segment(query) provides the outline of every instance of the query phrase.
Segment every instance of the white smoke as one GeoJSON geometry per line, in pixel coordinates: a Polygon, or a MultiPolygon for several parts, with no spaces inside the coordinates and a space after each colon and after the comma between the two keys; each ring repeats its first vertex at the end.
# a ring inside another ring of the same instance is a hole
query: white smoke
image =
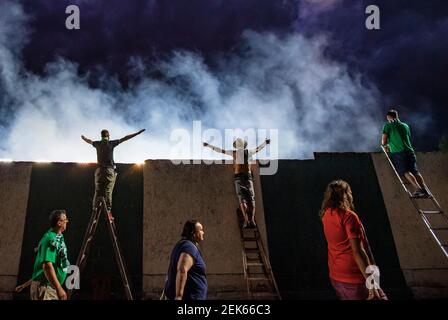
{"type": "MultiPolygon", "coordinates": [[[[86,79],[78,76],[76,64],[60,58],[46,66],[44,75],[36,75],[26,71],[21,62],[20,50],[27,39],[26,18],[18,3],[3,1],[0,7],[0,92],[2,96],[0,109],[12,110],[1,128],[0,158],[11,158],[16,160],[95,161],[95,150],[80,139],[81,133],[92,139],[97,139],[101,129],[108,128],[113,139],[144,128],[148,131],[117,148],[115,155],[117,162],[138,162],[146,159],[171,158],[173,144],[170,140],[170,133],[179,127],[191,131],[193,121],[200,120],[204,128],[230,129],[234,128],[279,129],[279,158],[295,158],[312,157],[313,151],[370,151],[378,142],[380,120],[375,113],[380,96],[371,85],[362,82],[360,75],[349,71],[346,65],[328,60],[323,53],[328,44],[325,37],[306,38],[299,33],[284,36],[246,31],[242,37],[240,53],[221,59],[218,67],[211,70],[197,53],[174,51],[170,60],[147,63],[139,57],[130,57],[129,69],[144,76],[139,82],[126,89],[90,88],[86,79]],[[155,79],[147,75],[156,68],[164,79],[155,79]]],[[[189,158],[212,157],[211,151],[204,151],[203,155],[192,151],[189,158]]]]}

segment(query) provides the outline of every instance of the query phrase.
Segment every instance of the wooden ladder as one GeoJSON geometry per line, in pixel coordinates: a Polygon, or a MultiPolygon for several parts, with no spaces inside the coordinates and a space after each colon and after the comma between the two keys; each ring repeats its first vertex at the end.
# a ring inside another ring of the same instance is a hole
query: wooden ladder
{"type": "Polygon", "coordinates": [[[242,228],[241,220],[242,214],[240,209],[236,209],[239,219],[240,232],[243,250],[242,251],[244,274],[247,290],[247,295],[248,299],[271,300],[281,300],[281,298],[268,257],[264,248],[258,227],[250,229],[248,228],[242,228]]]}

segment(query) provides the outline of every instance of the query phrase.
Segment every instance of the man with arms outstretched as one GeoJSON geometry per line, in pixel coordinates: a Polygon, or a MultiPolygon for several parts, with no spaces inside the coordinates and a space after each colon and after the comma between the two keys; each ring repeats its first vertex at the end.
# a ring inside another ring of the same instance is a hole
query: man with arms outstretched
{"type": "Polygon", "coordinates": [[[95,194],[93,200],[93,210],[98,206],[98,198],[102,196],[105,197],[108,212],[112,207],[112,196],[117,174],[115,168],[116,168],[113,156],[114,148],[120,144],[140,134],[146,130],[144,129],[117,140],[110,140],[110,136],[108,130],[101,130],[101,141],[93,141],[82,135],[81,137],[85,142],[90,144],[97,149],[97,160],[98,166],[95,172],[95,194]]]}
{"type": "Polygon", "coordinates": [[[251,170],[251,165],[250,161],[252,156],[264,148],[271,141],[267,138],[261,145],[254,149],[247,149],[247,142],[239,137],[233,144],[235,150],[224,150],[204,142],[203,145],[217,152],[225,154],[233,157],[234,171],[234,182],[235,188],[239,201],[240,208],[243,214],[244,220],[243,228],[256,228],[255,219],[255,197],[253,183],[253,178],[251,170]]]}

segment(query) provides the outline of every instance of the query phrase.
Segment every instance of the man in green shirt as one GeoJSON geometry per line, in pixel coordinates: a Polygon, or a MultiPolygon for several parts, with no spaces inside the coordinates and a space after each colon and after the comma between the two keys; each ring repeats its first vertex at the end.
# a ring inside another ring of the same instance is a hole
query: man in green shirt
{"type": "Polygon", "coordinates": [[[67,257],[67,250],[62,232],[63,233],[66,229],[68,221],[65,210],[54,210],[50,215],[50,224],[51,228],[44,235],[40,241],[34,267],[30,292],[32,300],[66,300],[67,296],[65,291],[62,286],[65,281],[67,274],[67,269],[70,264],[67,257]]]}
{"type": "Polygon", "coordinates": [[[417,166],[415,153],[410,140],[411,133],[409,127],[406,123],[400,121],[397,110],[388,110],[386,117],[388,122],[384,126],[382,132],[382,145],[390,153],[390,157],[398,173],[402,176],[404,175],[409,182],[415,187],[415,191],[411,196],[418,197],[424,197],[429,195],[423,178],[419,172],[417,166]]]}

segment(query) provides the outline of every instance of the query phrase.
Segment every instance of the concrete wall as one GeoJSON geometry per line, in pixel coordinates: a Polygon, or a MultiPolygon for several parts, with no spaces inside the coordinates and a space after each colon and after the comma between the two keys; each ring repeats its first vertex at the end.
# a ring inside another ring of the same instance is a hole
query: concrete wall
{"type": "MultiPolygon", "coordinates": [[[[174,245],[179,239],[185,221],[189,219],[196,219],[202,222],[205,230],[205,239],[201,247],[207,267],[207,276],[209,284],[209,298],[244,298],[245,284],[243,276],[242,253],[242,248],[236,211],[238,203],[233,184],[233,170],[231,165],[183,165],[175,165],[170,161],[146,161],[144,168],[144,206],[143,257],[143,289],[147,298],[158,298],[162,290],[169,263],[169,256],[174,245]]],[[[254,172],[255,178],[254,182],[257,199],[257,209],[256,218],[261,232],[266,242],[263,206],[257,167],[254,172]]]]}
{"type": "Polygon", "coordinates": [[[330,284],[327,263],[327,248],[321,222],[318,216],[326,186],[334,179],[343,179],[350,183],[353,192],[356,212],[365,226],[376,262],[381,270],[381,283],[391,299],[405,299],[411,296],[400,267],[387,213],[370,155],[366,153],[317,153],[314,160],[280,160],[277,174],[270,176],[262,176],[262,186],[265,206],[272,265],[281,291],[285,299],[337,299],[330,284]]]}
{"type": "Polygon", "coordinates": [[[0,258],[0,299],[11,299],[13,291],[16,285],[19,272],[19,267],[26,214],[29,190],[32,163],[0,163],[0,258]]]}
{"type": "MultiPolygon", "coordinates": [[[[20,265],[18,282],[23,283],[31,277],[36,254],[35,250],[42,236],[49,229],[48,216],[53,209],[66,209],[69,221],[64,237],[67,245],[69,261],[74,264],[76,260],[91,215],[94,186],[94,174],[95,166],[90,164],[64,163],[36,163],[32,166],[28,198],[20,198],[20,205],[26,205],[26,221],[21,221],[21,228],[25,228],[21,245],[20,265]]],[[[140,296],[141,290],[141,265],[143,194],[143,176],[141,166],[119,164],[117,167],[118,175],[113,198],[113,210],[119,238],[130,277],[132,289],[136,296],[140,296]]],[[[120,276],[105,221],[101,217],[85,267],[81,275],[81,288],[73,295],[73,299],[122,299],[124,295],[120,276]]],[[[29,299],[29,290],[25,290],[20,294],[15,296],[16,299],[29,299]]],[[[15,187],[15,181],[10,181],[10,188],[15,187]]],[[[6,213],[0,212],[1,216],[6,213]]]]}
{"type": "MultiPolygon", "coordinates": [[[[399,184],[383,154],[316,154],[316,160],[300,160],[280,161],[277,175],[260,177],[255,167],[256,216],[265,244],[269,245],[272,266],[284,297],[316,299],[333,297],[328,281],[325,245],[317,215],[325,186],[331,179],[342,178],[351,183],[355,196],[355,205],[366,227],[377,261],[382,269],[382,282],[394,298],[409,298],[405,291],[410,286],[416,298],[448,297],[448,261],[434,242],[399,184]]],[[[157,298],[162,289],[172,247],[179,238],[183,224],[187,219],[196,218],[203,222],[206,234],[202,248],[207,265],[210,298],[240,298],[245,296],[245,283],[243,279],[242,250],[235,209],[238,204],[234,189],[231,165],[174,165],[168,160],[146,161],[144,166],[119,164],[119,174],[114,194],[114,213],[125,258],[131,275],[132,287],[137,298],[157,298]]],[[[90,204],[93,193],[93,176],[94,166],[64,163],[36,164],[16,163],[0,163],[0,299],[11,298],[14,286],[29,279],[34,261],[34,249],[48,225],[47,218],[50,211],[56,208],[65,208],[69,211],[70,224],[65,236],[68,247],[70,261],[75,261],[90,215],[90,204]]],[[[113,299],[123,299],[121,282],[104,223],[100,223],[97,236],[81,282],[82,288],[77,297],[87,299],[98,297],[113,299]],[[96,295],[94,283],[100,277],[107,278],[111,286],[96,295]]],[[[419,166],[431,189],[440,201],[443,208],[448,208],[448,155],[440,153],[418,154],[419,166]]],[[[23,291],[16,299],[28,299],[28,291],[23,291]]]]}
{"type": "MultiPolygon", "coordinates": [[[[400,184],[384,154],[383,153],[371,154],[387,210],[401,266],[408,285],[410,286],[416,298],[448,298],[448,261],[432,237],[400,184]]],[[[426,180],[427,184],[442,206],[446,210],[448,206],[448,153],[434,152],[432,153],[418,153],[417,156],[419,169],[426,180]]],[[[429,205],[428,200],[419,200],[425,202],[429,205]]]]}

